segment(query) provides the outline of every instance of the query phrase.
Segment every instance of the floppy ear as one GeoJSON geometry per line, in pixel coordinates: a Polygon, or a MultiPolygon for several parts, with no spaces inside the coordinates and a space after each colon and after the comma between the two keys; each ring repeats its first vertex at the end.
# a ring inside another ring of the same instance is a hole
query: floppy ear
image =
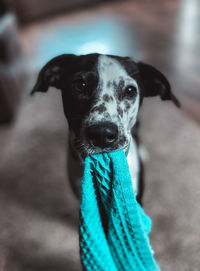
{"type": "Polygon", "coordinates": [[[144,90],[144,97],[156,96],[159,95],[162,100],[171,100],[177,107],[181,107],[181,105],[179,101],[172,92],[171,89],[169,82],[163,74],[155,68],[150,65],[140,62],[138,64],[139,71],[141,78],[144,90]]]}
{"type": "Polygon", "coordinates": [[[38,76],[37,81],[31,93],[32,96],[35,92],[47,92],[49,86],[52,86],[57,88],[60,89],[62,88],[63,78],[64,80],[65,76],[70,68],[72,69],[72,65],[71,65],[77,58],[78,57],[72,54],[64,54],[59,56],[58,56],[49,61],[41,70],[38,76]]]}

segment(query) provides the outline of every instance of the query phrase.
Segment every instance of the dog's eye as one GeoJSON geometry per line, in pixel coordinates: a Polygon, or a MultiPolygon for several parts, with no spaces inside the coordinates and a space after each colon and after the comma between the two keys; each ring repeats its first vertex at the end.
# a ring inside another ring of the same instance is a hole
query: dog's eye
{"type": "Polygon", "coordinates": [[[136,95],[137,91],[137,90],[135,86],[130,86],[126,87],[125,91],[125,95],[129,97],[132,97],[136,95]]]}
{"type": "Polygon", "coordinates": [[[74,90],[78,92],[83,92],[86,88],[87,84],[86,83],[83,79],[78,79],[74,81],[73,84],[74,90]]]}

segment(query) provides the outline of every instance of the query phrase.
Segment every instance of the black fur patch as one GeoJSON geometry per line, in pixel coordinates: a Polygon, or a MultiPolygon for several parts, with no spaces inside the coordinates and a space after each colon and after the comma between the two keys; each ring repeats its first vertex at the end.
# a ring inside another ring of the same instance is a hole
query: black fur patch
{"type": "Polygon", "coordinates": [[[116,81],[114,81],[111,83],[114,89],[116,90],[118,85],[117,85],[116,81]]]}
{"type": "Polygon", "coordinates": [[[125,112],[126,112],[130,109],[131,105],[128,101],[125,101],[125,112]]]}
{"type": "Polygon", "coordinates": [[[107,119],[110,117],[109,113],[108,112],[104,112],[103,115],[104,118],[107,119]]]}
{"type": "Polygon", "coordinates": [[[125,85],[125,84],[124,80],[121,78],[118,85],[118,89],[119,91],[123,89],[125,85]]]}
{"type": "Polygon", "coordinates": [[[118,106],[117,109],[118,114],[122,119],[123,115],[123,111],[122,108],[118,106]]]}
{"type": "Polygon", "coordinates": [[[94,111],[99,113],[100,114],[104,113],[106,111],[106,107],[104,103],[98,106],[96,106],[92,109],[93,113],[94,111]]]}
{"type": "Polygon", "coordinates": [[[123,91],[125,84],[124,80],[121,78],[117,87],[116,90],[118,97],[118,98],[120,101],[123,100],[124,96],[123,91]]]}
{"type": "Polygon", "coordinates": [[[104,94],[103,96],[103,100],[106,102],[112,101],[113,99],[113,97],[107,94],[104,94]]]}

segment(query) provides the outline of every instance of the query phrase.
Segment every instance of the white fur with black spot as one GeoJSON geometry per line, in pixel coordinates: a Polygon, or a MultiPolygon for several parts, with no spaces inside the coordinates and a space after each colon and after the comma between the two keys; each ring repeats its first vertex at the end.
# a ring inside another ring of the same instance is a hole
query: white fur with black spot
{"type": "Polygon", "coordinates": [[[139,107],[139,92],[137,83],[127,72],[120,62],[113,58],[104,55],[100,55],[98,61],[97,67],[98,71],[99,81],[97,88],[98,92],[97,102],[93,106],[89,115],[87,119],[87,124],[91,125],[98,122],[105,121],[110,121],[118,125],[118,128],[121,135],[125,136],[128,142],[130,142],[131,133],[131,129],[134,125],[136,121],[139,107]],[[119,84],[121,79],[125,82],[124,87],[131,85],[135,86],[137,90],[137,94],[134,100],[132,101],[125,97],[123,100],[119,100],[116,92],[116,88],[119,84]],[[100,104],[104,104],[106,108],[106,117],[98,112],[98,110],[95,111],[94,107],[102,105],[100,104]],[[107,102],[104,101],[103,96],[106,94],[110,96],[114,99],[111,99],[107,102]],[[118,114],[117,107],[121,108],[123,112],[123,116],[122,117],[118,114]],[[126,111],[126,105],[127,101],[130,105],[130,108],[126,111]]]}

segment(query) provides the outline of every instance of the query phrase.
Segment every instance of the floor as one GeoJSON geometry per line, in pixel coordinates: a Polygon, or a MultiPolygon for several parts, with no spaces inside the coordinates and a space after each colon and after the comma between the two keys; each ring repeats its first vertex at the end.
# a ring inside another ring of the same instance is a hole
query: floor
{"type": "Polygon", "coordinates": [[[141,133],[142,140],[150,155],[150,159],[146,165],[146,178],[145,209],[154,221],[151,241],[159,264],[164,271],[199,271],[200,233],[199,229],[200,219],[199,207],[200,203],[199,165],[200,111],[200,86],[198,53],[200,48],[199,24],[200,16],[200,2],[196,0],[172,0],[164,1],[140,0],[136,1],[118,1],[61,15],[25,26],[20,31],[21,40],[26,56],[27,73],[29,80],[15,120],[11,125],[0,127],[1,156],[0,161],[0,271],[77,271],[81,269],[79,260],[77,223],[78,215],[78,203],[71,192],[67,179],[66,164],[66,140],[68,132],[66,121],[63,115],[61,99],[59,92],[51,88],[47,95],[39,94],[33,97],[28,96],[40,67],[50,58],[66,49],[73,53],[85,53],[97,50],[104,53],[126,54],[156,66],[167,75],[174,91],[184,105],[181,111],[169,103],[162,103],[157,99],[146,100],[140,114],[142,122],[141,133]]]}

